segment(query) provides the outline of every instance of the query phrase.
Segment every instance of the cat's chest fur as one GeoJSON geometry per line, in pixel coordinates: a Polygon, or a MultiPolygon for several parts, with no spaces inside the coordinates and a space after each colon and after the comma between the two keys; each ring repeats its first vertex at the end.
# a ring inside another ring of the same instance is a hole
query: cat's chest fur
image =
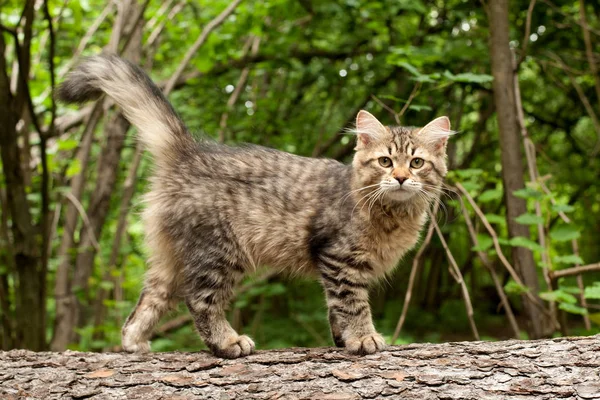
{"type": "Polygon", "coordinates": [[[426,220],[426,213],[424,212],[417,215],[399,215],[393,220],[376,227],[369,225],[365,236],[363,237],[362,244],[369,262],[373,269],[375,275],[379,276],[385,274],[395,267],[401,258],[414,247],[419,239],[421,229],[426,220]]]}

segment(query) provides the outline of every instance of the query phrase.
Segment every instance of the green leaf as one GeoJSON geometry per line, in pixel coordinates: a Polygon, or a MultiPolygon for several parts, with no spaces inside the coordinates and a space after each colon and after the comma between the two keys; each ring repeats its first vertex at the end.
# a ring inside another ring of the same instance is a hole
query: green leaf
{"type": "Polygon", "coordinates": [[[527,238],[521,236],[517,236],[512,238],[511,238],[509,242],[511,246],[518,247],[524,247],[529,249],[533,251],[544,251],[544,248],[537,243],[527,238]]]}
{"type": "Polygon", "coordinates": [[[515,218],[515,221],[520,224],[526,225],[530,225],[543,224],[544,221],[542,217],[534,214],[529,213],[525,213],[515,218]]]}
{"type": "Polygon", "coordinates": [[[511,279],[504,287],[505,292],[508,294],[512,294],[519,295],[524,293],[528,293],[529,289],[527,286],[521,285],[517,283],[513,280],[511,279]]]}
{"type": "Polygon", "coordinates": [[[570,254],[572,255],[559,256],[555,256],[553,259],[554,263],[571,264],[584,264],[584,261],[578,255],[570,254]]]}
{"type": "Polygon", "coordinates": [[[513,195],[520,198],[527,199],[539,199],[543,197],[543,193],[540,192],[534,189],[528,187],[526,188],[521,189],[514,191],[513,190],[513,195]]]}
{"type": "Polygon", "coordinates": [[[505,226],[506,224],[506,219],[503,217],[499,215],[495,214],[485,214],[485,216],[489,223],[494,224],[499,224],[497,225],[505,226]]]}
{"type": "Polygon", "coordinates": [[[585,288],[584,293],[584,297],[587,299],[600,299],[600,287],[599,285],[595,285],[593,286],[589,286],[585,288]]]}
{"type": "Polygon", "coordinates": [[[74,159],[70,164],[66,172],[66,177],[70,178],[80,173],[81,171],[81,164],[79,159],[74,159]]]}
{"type": "Polygon", "coordinates": [[[489,202],[495,200],[501,199],[502,197],[503,192],[501,190],[497,189],[492,189],[484,191],[481,195],[479,195],[477,199],[481,202],[489,202]]]}
{"type": "Polygon", "coordinates": [[[482,169],[472,168],[471,169],[467,169],[457,170],[453,171],[462,179],[467,179],[467,178],[480,176],[484,171],[482,169]]]}
{"type": "Polygon", "coordinates": [[[421,77],[422,75],[418,70],[417,68],[407,62],[403,61],[399,62],[396,65],[405,69],[413,75],[417,77],[421,77]]]}
{"type": "Polygon", "coordinates": [[[562,290],[557,290],[550,292],[540,292],[539,297],[547,301],[554,302],[558,302],[571,304],[575,304],[578,300],[573,295],[562,290]]]}
{"type": "Polygon", "coordinates": [[[587,315],[588,311],[584,308],[573,304],[565,303],[559,303],[559,308],[564,311],[574,314],[583,315],[587,315]]]}
{"type": "Polygon", "coordinates": [[[576,295],[578,295],[582,292],[580,288],[576,286],[562,286],[561,284],[560,289],[560,290],[564,291],[564,292],[576,295]]]}
{"type": "Polygon", "coordinates": [[[493,81],[493,76],[485,74],[462,73],[455,75],[450,72],[446,70],[443,75],[443,76],[452,81],[456,82],[479,83],[484,83],[493,81]]]}
{"type": "Polygon", "coordinates": [[[105,290],[110,290],[114,287],[114,283],[111,281],[102,281],[99,283],[99,287],[105,290]]]}
{"type": "Polygon", "coordinates": [[[481,234],[477,234],[477,238],[478,244],[477,246],[473,246],[472,249],[474,251],[485,251],[489,249],[493,245],[493,241],[491,237],[489,235],[481,234]]]}
{"type": "Polygon", "coordinates": [[[498,239],[498,243],[501,245],[511,245],[510,240],[506,239],[506,238],[501,237],[499,238],[498,239]]]}
{"type": "Polygon", "coordinates": [[[77,147],[79,143],[79,141],[74,139],[67,139],[63,140],[59,140],[57,144],[58,144],[58,150],[61,150],[66,151],[71,150],[77,147]]]}
{"type": "Polygon", "coordinates": [[[568,205],[557,204],[552,206],[552,210],[556,212],[562,212],[566,213],[571,212],[575,210],[575,207],[568,205]]]}
{"type": "Polygon", "coordinates": [[[561,242],[562,241],[568,241],[579,238],[580,234],[579,230],[576,226],[572,225],[560,225],[553,228],[550,232],[550,239],[561,242]]]}

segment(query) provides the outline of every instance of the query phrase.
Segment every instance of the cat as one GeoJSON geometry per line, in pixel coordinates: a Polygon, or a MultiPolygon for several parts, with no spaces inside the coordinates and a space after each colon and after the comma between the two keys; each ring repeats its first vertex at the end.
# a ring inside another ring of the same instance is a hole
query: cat
{"type": "Polygon", "coordinates": [[[138,138],[154,157],[155,165],[143,215],[150,258],[144,286],[136,306],[122,328],[122,348],[130,352],[150,352],[149,338],[160,318],[182,300],[188,307],[200,336],[213,354],[227,359],[250,355],[256,347],[251,337],[238,334],[227,321],[225,311],[234,294],[234,288],[245,274],[264,264],[283,271],[318,275],[325,292],[331,332],[335,344],[353,354],[371,354],[384,349],[386,341],[374,328],[368,298],[369,286],[386,275],[417,242],[431,203],[437,200],[446,172],[446,142],[452,133],[448,117],[438,117],[422,128],[385,126],[367,111],[359,111],[356,120],[357,145],[351,166],[329,159],[308,158],[254,145],[228,146],[206,139],[194,140],[172,106],[142,69],[114,55],[101,55],[84,59],[57,89],[58,98],[64,102],[79,103],[98,98],[104,93],[121,108],[125,116],[138,129],[138,138]]]}

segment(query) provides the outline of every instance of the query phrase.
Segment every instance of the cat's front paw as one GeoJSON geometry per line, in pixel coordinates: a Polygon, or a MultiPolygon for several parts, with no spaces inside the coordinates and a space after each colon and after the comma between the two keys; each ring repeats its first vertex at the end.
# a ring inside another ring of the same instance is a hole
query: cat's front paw
{"type": "Polygon", "coordinates": [[[250,355],[254,351],[255,347],[253,340],[249,337],[245,335],[241,335],[239,336],[230,338],[223,343],[219,346],[212,347],[212,350],[215,356],[229,359],[233,359],[250,355]]]}
{"type": "Polygon", "coordinates": [[[346,349],[352,354],[364,355],[367,354],[372,354],[383,350],[386,346],[384,338],[378,333],[373,333],[360,337],[354,337],[348,338],[345,342],[346,349]]]}
{"type": "Polygon", "coordinates": [[[129,342],[123,339],[122,343],[122,347],[126,352],[133,353],[149,353],[151,350],[150,343],[149,341],[145,341],[137,343],[129,342]]]}

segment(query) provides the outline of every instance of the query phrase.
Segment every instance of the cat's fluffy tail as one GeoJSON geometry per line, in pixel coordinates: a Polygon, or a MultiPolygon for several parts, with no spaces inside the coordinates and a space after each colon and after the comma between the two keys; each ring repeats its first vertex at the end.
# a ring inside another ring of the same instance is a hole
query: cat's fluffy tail
{"type": "Polygon", "coordinates": [[[138,130],[139,138],[150,152],[160,161],[167,161],[173,157],[173,148],[191,139],[185,125],[161,91],[141,68],[115,55],[100,55],[84,59],[59,87],[57,93],[58,99],[70,103],[81,103],[98,98],[104,93],[115,101],[122,110],[125,116],[138,130]]]}

